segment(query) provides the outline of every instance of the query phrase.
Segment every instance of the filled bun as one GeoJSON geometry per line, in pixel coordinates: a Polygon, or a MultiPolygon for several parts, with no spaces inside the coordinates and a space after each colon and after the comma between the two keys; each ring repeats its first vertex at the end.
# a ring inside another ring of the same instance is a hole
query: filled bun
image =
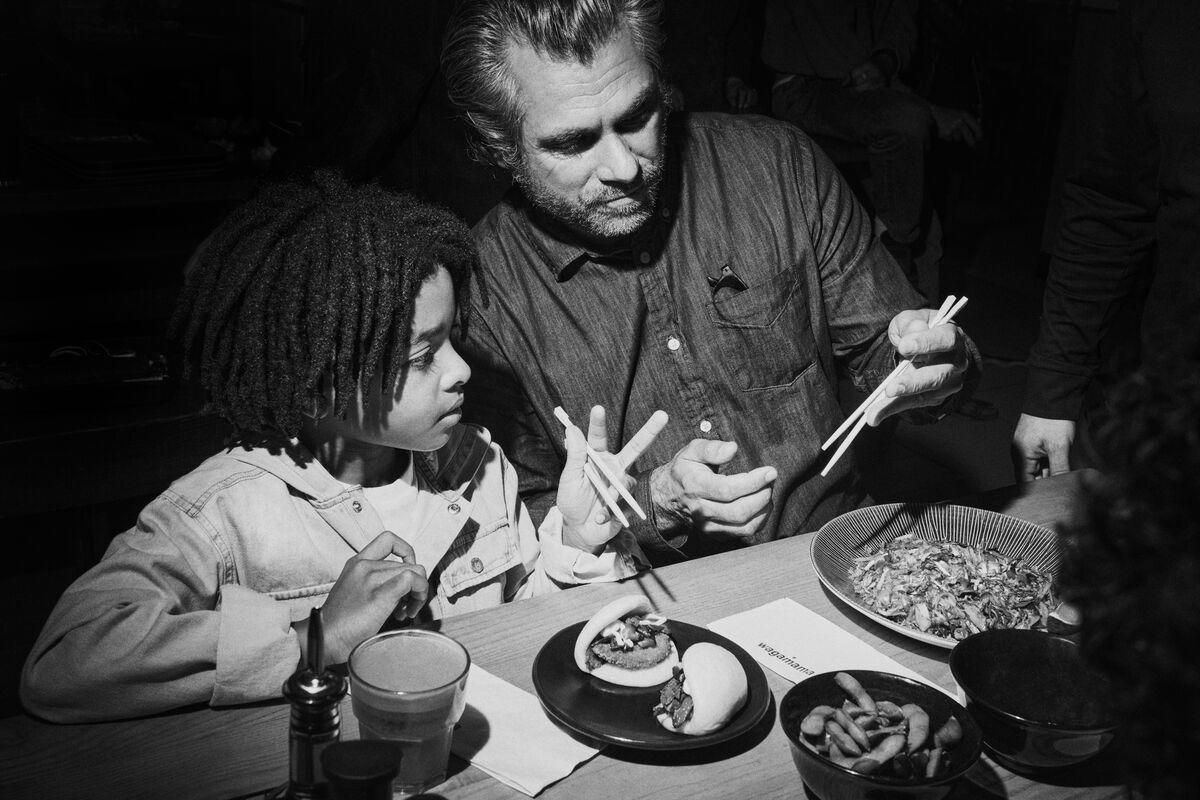
{"type": "Polygon", "coordinates": [[[577,638],[574,649],[574,660],[579,669],[597,678],[619,685],[635,687],[648,687],[662,684],[672,677],[674,669],[680,662],[677,649],[665,631],[665,625],[654,625],[661,631],[653,634],[655,648],[634,647],[630,649],[628,659],[620,658],[623,654],[617,650],[615,661],[627,660],[630,664],[607,663],[595,653],[593,646],[601,638],[600,648],[605,649],[604,632],[631,615],[655,618],[648,599],[641,595],[629,595],[614,600],[602,608],[585,624],[577,638]],[[657,653],[663,656],[657,663],[643,665],[636,663],[650,653],[657,653]]]}
{"type": "Polygon", "coordinates": [[[688,735],[702,735],[721,729],[745,704],[748,694],[748,686],[744,668],[729,650],[714,644],[701,642],[688,647],[682,658],[682,676],[676,676],[662,691],[660,705],[655,708],[656,718],[667,730],[688,735]],[[688,698],[692,707],[688,714],[688,698]]]}

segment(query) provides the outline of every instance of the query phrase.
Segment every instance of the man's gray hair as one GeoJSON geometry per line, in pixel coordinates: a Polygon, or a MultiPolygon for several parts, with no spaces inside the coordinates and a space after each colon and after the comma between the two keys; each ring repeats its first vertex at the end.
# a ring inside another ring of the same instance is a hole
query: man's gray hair
{"type": "Polygon", "coordinates": [[[477,137],[471,143],[477,157],[513,171],[520,163],[519,135],[522,119],[517,100],[517,88],[507,66],[506,51],[513,45],[530,46],[544,57],[590,65],[598,50],[627,30],[661,85],[661,0],[467,0],[460,5],[450,22],[442,54],[442,66],[449,95],[470,123],[477,137]]]}

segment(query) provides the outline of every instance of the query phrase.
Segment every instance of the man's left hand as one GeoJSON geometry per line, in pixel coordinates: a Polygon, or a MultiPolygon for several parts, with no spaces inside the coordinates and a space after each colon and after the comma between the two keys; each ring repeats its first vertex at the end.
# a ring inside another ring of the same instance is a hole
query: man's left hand
{"type": "Polygon", "coordinates": [[[968,356],[963,334],[953,323],[929,327],[929,323],[938,312],[932,309],[904,310],[889,323],[888,335],[900,358],[913,361],[912,365],[888,385],[885,391],[865,412],[867,423],[874,426],[887,417],[915,408],[937,405],[961,389],[968,364],[968,356]]]}

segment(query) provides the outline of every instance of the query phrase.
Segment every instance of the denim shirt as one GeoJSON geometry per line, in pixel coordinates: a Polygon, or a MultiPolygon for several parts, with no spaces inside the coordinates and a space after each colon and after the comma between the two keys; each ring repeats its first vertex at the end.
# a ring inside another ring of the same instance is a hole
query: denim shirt
{"type": "MultiPolygon", "coordinates": [[[[28,711],[53,721],[79,722],[147,714],[201,701],[216,706],[278,697],[284,680],[296,669],[301,651],[292,624],[323,604],[347,561],[385,529],[362,488],[337,482],[316,460],[257,448],[233,450],[211,457],[144,508],[135,528],[115,538],[99,564],[67,588],[27,658],[20,693],[28,711]]],[[[405,529],[393,531],[410,543],[430,577],[431,598],[422,618],[448,616],[558,590],[561,586],[618,579],[635,575],[644,559],[628,531],[623,531],[597,556],[561,543],[561,518],[555,509],[537,531],[517,497],[516,475],[485,429],[460,424],[437,454],[414,453],[417,491],[405,529]]]]}
{"type": "MultiPolygon", "coordinates": [[[[870,390],[893,369],[895,352],[885,331],[896,313],[925,304],[874,235],[872,222],[830,161],[795,127],[760,117],[697,114],[672,117],[664,192],[653,221],[619,253],[591,253],[536,214],[517,191],[511,192],[474,230],[482,261],[481,280],[461,344],[475,371],[467,392],[468,414],[486,423],[521,473],[523,497],[535,513],[546,506],[565,455],[553,408],[560,404],[579,423],[595,403],[607,408],[610,443],[623,444],[657,408],[667,410],[671,421],[638,463],[640,504],[650,510],[648,473],[694,438],[734,440],[739,452],[721,472],[736,473],[767,464],[777,468],[772,510],[756,537],[761,541],[808,531],[865,500],[850,458],[842,458],[826,478],[819,474],[827,456],[819,446],[843,418],[836,393],[839,370],[846,370],[860,390],[870,390]]],[[[661,537],[654,524],[635,522],[633,529],[651,560],[664,561],[709,552],[715,545],[678,528],[661,537]]]]}

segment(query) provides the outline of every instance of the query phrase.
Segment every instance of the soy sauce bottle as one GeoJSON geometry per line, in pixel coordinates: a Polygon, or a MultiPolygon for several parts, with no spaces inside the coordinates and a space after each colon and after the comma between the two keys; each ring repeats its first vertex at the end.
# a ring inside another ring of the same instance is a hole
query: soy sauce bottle
{"type": "Polygon", "coordinates": [[[307,655],[305,664],[283,684],[283,694],[291,705],[289,740],[289,781],[285,797],[289,800],[326,800],[331,796],[321,763],[321,753],[340,738],[340,702],[347,694],[347,684],[343,677],[325,668],[323,662],[323,634],[320,609],[315,607],[310,614],[307,635],[307,655]]]}

